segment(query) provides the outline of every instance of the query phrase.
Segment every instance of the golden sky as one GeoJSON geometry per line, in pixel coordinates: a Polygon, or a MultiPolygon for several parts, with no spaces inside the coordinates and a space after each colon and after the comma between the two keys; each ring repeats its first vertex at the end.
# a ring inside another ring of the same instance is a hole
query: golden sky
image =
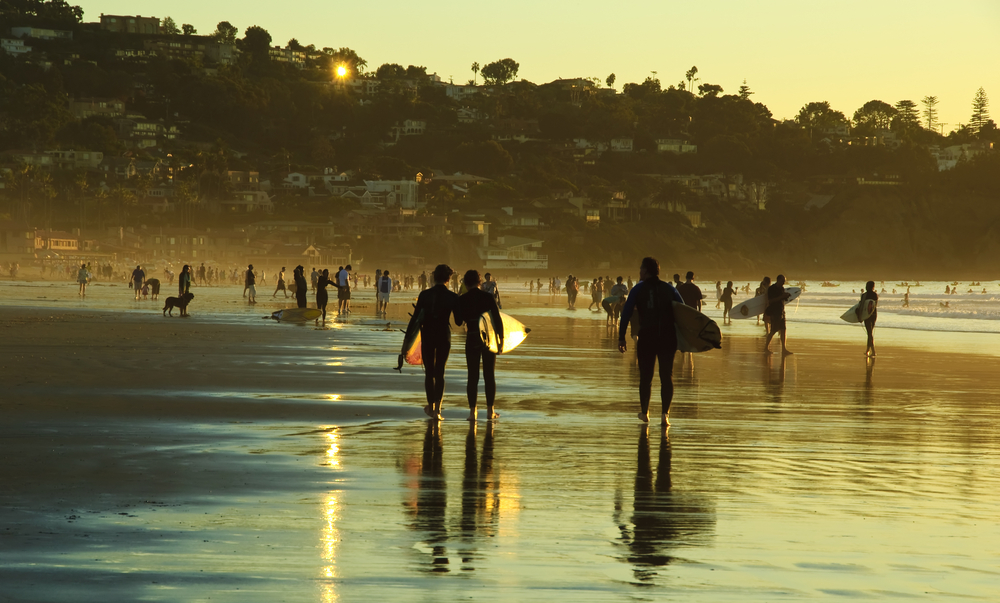
{"type": "MultiPolygon", "coordinates": [[[[683,80],[684,72],[696,64],[703,82],[722,85],[727,93],[735,92],[744,79],[755,93],[753,99],[768,106],[776,118],[792,118],[806,102],[826,100],[849,117],[858,107],[875,98],[889,103],[935,95],[946,132],[969,120],[973,95],[981,85],[992,98],[1000,99],[1000,0],[864,0],[817,2],[809,0],[706,0],[683,2],[668,0],[624,0],[616,2],[550,0],[490,2],[371,0],[356,3],[325,0],[286,0],[280,3],[227,0],[174,0],[168,4],[126,0],[84,0],[85,21],[98,21],[100,14],[143,14],[193,24],[200,33],[210,33],[219,21],[228,20],[243,32],[249,25],[261,25],[282,45],[294,36],[304,45],[350,47],[367,60],[371,70],[386,62],[421,65],[456,83],[471,79],[470,65],[510,57],[521,63],[519,76],[539,84],[561,77],[617,77],[616,87],[643,80],[654,71],[665,87],[683,80]]],[[[1000,122],[1000,104],[992,117],[1000,122]]]]}

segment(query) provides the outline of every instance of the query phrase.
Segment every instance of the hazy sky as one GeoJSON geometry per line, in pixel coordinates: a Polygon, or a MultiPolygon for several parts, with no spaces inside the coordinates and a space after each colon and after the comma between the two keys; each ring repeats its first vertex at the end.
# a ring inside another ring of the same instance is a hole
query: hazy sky
{"type": "Polygon", "coordinates": [[[995,102],[992,117],[1000,123],[1000,0],[845,0],[825,2],[806,0],[620,0],[614,3],[591,0],[507,0],[503,2],[368,0],[360,3],[329,0],[285,0],[281,2],[173,0],[167,4],[129,0],[83,0],[86,21],[98,21],[101,13],[172,17],[178,24],[191,23],[203,34],[212,32],[219,21],[228,20],[243,32],[249,25],[262,25],[281,46],[294,36],[304,45],[350,47],[367,60],[370,71],[387,62],[421,65],[457,83],[471,79],[470,65],[510,57],[521,63],[519,77],[539,84],[560,77],[617,77],[616,87],[642,80],[655,70],[664,87],[679,82],[687,69],[696,64],[703,82],[718,84],[735,93],[744,78],[755,93],[753,99],[768,106],[777,118],[792,118],[806,102],[826,100],[849,117],[868,100],[877,99],[893,104],[902,99],[918,101],[929,94],[939,97],[939,119],[946,123],[945,132],[970,119],[972,97],[981,85],[995,102]]]}

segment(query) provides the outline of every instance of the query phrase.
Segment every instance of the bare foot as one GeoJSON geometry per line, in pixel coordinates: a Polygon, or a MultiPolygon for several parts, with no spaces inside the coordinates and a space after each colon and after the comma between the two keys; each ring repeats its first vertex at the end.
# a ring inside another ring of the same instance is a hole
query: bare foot
{"type": "Polygon", "coordinates": [[[670,424],[669,418],[667,414],[662,414],[661,417],[661,425],[669,428],[670,424]]]}
{"type": "Polygon", "coordinates": [[[436,412],[435,414],[431,405],[426,405],[426,406],[422,408],[426,415],[432,418],[438,418],[439,416],[436,412]]]}
{"type": "Polygon", "coordinates": [[[638,412],[637,416],[639,420],[645,423],[649,423],[648,413],[638,412]]]}
{"type": "Polygon", "coordinates": [[[764,352],[766,355],[770,355],[774,353],[770,350],[766,348],[764,352]]]}
{"type": "Polygon", "coordinates": [[[492,408],[488,408],[487,411],[487,420],[494,420],[498,419],[500,415],[492,408]]]}
{"type": "Polygon", "coordinates": [[[468,421],[473,422],[477,421],[477,410],[470,410],[470,414],[467,418],[468,421]]]}
{"type": "Polygon", "coordinates": [[[782,351],[783,356],[784,355],[791,355],[794,353],[786,349],[782,351]]]}

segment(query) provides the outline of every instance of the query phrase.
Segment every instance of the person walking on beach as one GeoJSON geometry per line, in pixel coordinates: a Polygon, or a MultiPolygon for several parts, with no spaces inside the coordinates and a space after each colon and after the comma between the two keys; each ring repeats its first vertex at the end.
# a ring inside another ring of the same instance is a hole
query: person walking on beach
{"type": "Polygon", "coordinates": [[[145,280],[145,274],[140,265],[137,265],[133,271],[131,277],[132,287],[135,294],[135,300],[138,301],[141,293],[142,284],[145,280]]]}
{"type": "Polygon", "coordinates": [[[304,267],[300,265],[294,269],[294,283],[296,287],[295,295],[298,308],[307,308],[307,298],[308,284],[304,275],[304,267]]]}
{"type": "Polygon", "coordinates": [[[324,269],[318,278],[316,292],[316,299],[317,309],[321,310],[322,314],[321,318],[324,323],[326,320],[326,310],[328,303],[328,293],[326,289],[331,283],[328,269],[324,269]]]}
{"type": "Polygon", "coordinates": [[[728,280],[727,284],[720,297],[720,301],[724,304],[724,312],[723,316],[724,324],[731,324],[731,318],[730,314],[733,304],[733,300],[735,292],[733,288],[733,282],[728,280]]]}
{"type": "Polygon", "coordinates": [[[723,289],[721,285],[721,281],[717,281],[716,286],[716,293],[717,299],[716,310],[721,306],[722,300],[723,289]]]}
{"type": "Polygon", "coordinates": [[[502,303],[500,297],[497,280],[493,279],[491,273],[486,273],[484,276],[484,281],[481,288],[487,293],[493,296],[497,304],[498,308],[502,309],[502,303]]]}
{"type": "MultiPolygon", "coordinates": [[[[414,325],[419,316],[423,313],[423,321],[420,326],[421,352],[425,374],[425,392],[427,404],[424,408],[425,414],[437,420],[442,420],[441,409],[445,385],[444,378],[446,364],[450,354],[451,338],[450,320],[453,314],[458,325],[458,317],[456,313],[459,297],[456,293],[448,289],[447,285],[453,272],[449,266],[442,264],[436,267],[431,275],[435,285],[420,292],[407,331],[414,325]]],[[[392,282],[385,272],[382,278],[392,282]]]]}
{"type": "Polygon", "coordinates": [[[338,289],[338,315],[346,315],[350,313],[350,301],[351,297],[350,278],[351,265],[347,265],[338,272],[336,278],[338,289]]]}
{"type": "Polygon", "coordinates": [[[677,291],[684,300],[684,304],[694,308],[701,312],[703,295],[701,289],[693,283],[694,275],[693,271],[689,271],[686,275],[686,281],[676,287],[677,291]]]}
{"type": "Polygon", "coordinates": [[[649,423],[649,408],[654,366],[658,360],[661,389],[661,425],[669,426],[669,411],[673,394],[672,367],[677,345],[676,327],[674,323],[673,300],[683,304],[683,300],[672,285],[659,279],[660,264],[653,257],[647,257],[642,260],[639,270],[639,282],[630,292],[623,308],[619,325],[618,350],[623,353],[627,352],[626,332],[634,311],[638,313],[639,329],[636,351],[640,375],[639,391],[640,405],[639,420],[649,423]]]}
{"type": "Polygon", "coordinates": [[[248,303],[252,304],[256,303],[255,297],[256,295],[256,277],[254,273],[253,264],[249,265],[245,275],[245,292],[248,298],[248,303]]]}
{"type": "Polygon", "coordinates": [[[874,281],[867,281],[865,290],[861,296],[858,308],[859,318],[865,302],[869,300],[874,300],[876,307],[868,318],[863,321],[867,332],[867,339],[866,356],[871,357],[876,356],[874,342],[873,333],[877,319],[877,304],[879,297],[875,290],[875,285],[874,281]]]}
{"type": "MultiPolygon", "coordinates": [[[[762,280],[760,286],[755,291],[755,297],[759,296],[766,295],[768,290],[771,285],[771,280],[769,276],[765,276],[762,280]]],[[[769,329],[769,316],[766,310],[763,314],[763,318],[766,329],[769,329]]],[[[762,317],[758,314],[757,323],[759,325],[762,317]]],[[[749,283],[747,287],[749,290],[749,283]]]]}
{"type": "Polygon", "coordinates": [[[78,272],[77,279],[79,286],[79,297],[86,297],[86,288],[89,281],[89,274],[85,264],[81,264],[81,266],[78,272]]]}
{"type": "Polygon", "coordinates": [[[785,282],[784,276],[779,274],[772,285],[767,289],[768,304],[765,310],[765,315],[768,319],[769,327],[765,345],[765,353],[770,354],[769,346],[775,334],[779,334],[783,356],[793,354],[786,348],[786,329],[784,305],[790,294],[785,291],[783,286],[785,282]]]}
{"type": "Polygon", "coordinates": [[[285,267],[282,267],[278,274],[277,279],[277,285],[275,291],[271,297],[275,298],[278,291],[283,291],[286,299],[288,296],[288,292],[286,288],[285,279],[285,267]]]}
{"type": "Polygon", "coordinates": [[[311,278],[310,276],[312,286],[314,291],[317,291],[318,283],[320,275],[316,268],[314,267],[311,273],[311,278]]]}
{"type": "Polygon", "coordinates": [[[463,281],[469,291],[459,297],[455,312],[456,322],[460,327],[463,323],[467,325],[465,350],[468,374],[467,394],[470,412],[468,420],[473,421],[477,420],[477,394],[480,375],[480,364],[482,364],[483,376],[487,405],[487,419],[491,420],[500,417],[495,410],[495,398],[496,392],[495,369],[497,355],[489,350],[482,340],[478,325],[482,314],[489,312],[497,335],[498,348],[502,350],[504,336],[503,325],[495,299],[490,295],[480,289],[481,279],[477,270],[470,270],[465,273],[463,281]]]}
{"type": "MultiPolygon", "coordinates": [[[[393,286],[393,282],[387,269],[376,281],[377,301],[376,308],[377,314],[386,315],[389,301],[393,286]]],[[[446,285],[447,279],[441,284],[446,285]]],[[[443,287],[447,290],[447,286],[443,287]]]]}

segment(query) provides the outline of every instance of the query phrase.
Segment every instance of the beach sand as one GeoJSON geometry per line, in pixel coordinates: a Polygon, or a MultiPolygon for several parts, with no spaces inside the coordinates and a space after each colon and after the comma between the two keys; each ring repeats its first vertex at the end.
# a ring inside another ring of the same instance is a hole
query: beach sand
{"type": "MultiPolygon", "coordinates": [[[[422,373],[415,367],[392,371],[402,336],[368,317],[322,327],[259,320],[265,309],[167,319],[158,313],[0,306],[3,390],[0,400],[0,601],[287,601],[440,600],[583,601],[687,599],[721,601],[803,600],[835,597],[994,600],[1000,575],[1000,539],[995,500],[1000,480],[1000,414],[994,353],[940,353],[907,343],[909,335],[882,331],[878,360],[866,363],[862,333],[820,338],[826,327],[789,327],[792,357],[764,356],[762,331],[748,321],[726,328],[723,350],[675,359],[676,392],[669,435],[635,421],[637,372],[631,353],[622,356],[604,323],[542,303],[512,300],[506,310],[534,328],[526,343],[498,363],[500,422],[466,424],[460,334],[453,343],[442,425],[422,420],[422,373]]],[[[948,348],[978,351],[979,334],[949,336],[948,348]]],[[[405,304],[397,304],[390,319],[405,320],[405,304]]]]}

